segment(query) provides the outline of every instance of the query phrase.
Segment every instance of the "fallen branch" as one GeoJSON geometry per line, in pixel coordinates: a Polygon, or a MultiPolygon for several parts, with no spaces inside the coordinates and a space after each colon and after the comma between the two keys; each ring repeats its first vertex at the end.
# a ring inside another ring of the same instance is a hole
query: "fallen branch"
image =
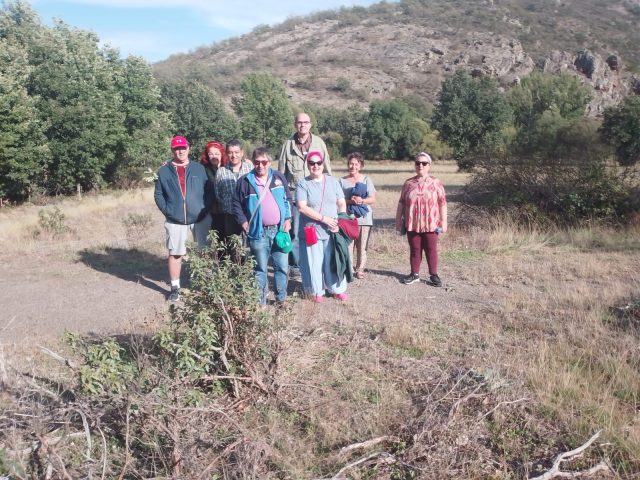
{"type": "Polygon", "coordinates": [[[349,453],[355,450],[366,449],[383,442],[388,441],[396,443],[400,441],[399,437],[391,436],[382,436],[367,441],[350,445],[343,447],[338,454],[343,455],[349,453]]]}
{"type": "Polygon", "coordinates": [[[587,477],[596,473],[604,471],[611,473],[612,471],[608,464],[603,461],[588,470],[580,472],[564,472],[560,470],[562,462],[570,461],[581,456],[587,448],[589,448],[601,434],[602,430],[600,430],[593,435],[588,441],[579,447],[568,452],[563,453],[557,456],[551,469],[542,475],[529,479],[532,480],[550,480],[554,478],[572,478],[587,477]]]}
{"type": "Polygon", "coordinates": [[[456,401],[450,410],[449,414],[449,418],[452,419],[456,414],[461,404],[472,398],[482,398],[486,396],[486,394],[477,394],[476,392],[481,388],[487,384],[481,383],[469,394],[463,397],[456,401]]]}
{"type": "Polygon", "coordinates": [[[225,457],[239,444],[245,439],[241,438],[226,447],[221,454],[216,457],[202,472],[199,477],[199,479],[205,478],[208,473],[219,461],[225,457]]]}
{"type": "Polygon", "coordinates": [[[99,432],[102,438],[103,452],[103,466],[102,471],[101,480],[104,480],[106,472],[107,464],[107,444],[105,436],[101,428],[97,426],[97,429],[99,432]]]}
{"type": "Polygon", "coordinates": [[[87,442],[87,450],[85,456],[87,459],[91,461],[91,456],[92,444],[90,430],[88,422],[86,417],[84,413],[79,409],[74,409],[81,417],[86,438],[87,442]]]}
{"type": "Polygon", "coordinates": [[[70,361],[70,360],[45,347],[38,345],[41,351],[50,356],[59,362],[64,364],[73,370],[76,370],[76,368],[70,361]]]}
{"type": "Polygon", "coordinates": [[[347,471],[361,464],[376,458],[381,458],[388,464],[398,463],[396,457],[386,452],[375,452],[345,466],[341,469],[333,476],[328,480],[339,480],[344,478],[342,475],[347,471]]]}
{"type": "Polygon", "coordinates": [[[504,405],[506,405],[518,403],[530,400],[526,397],[525,397],[512,401],[504,401],[500,402],[494,407],[482,416],[479,421],[483,420],[485,418],[494,412],[500,407],[504,405]]]}

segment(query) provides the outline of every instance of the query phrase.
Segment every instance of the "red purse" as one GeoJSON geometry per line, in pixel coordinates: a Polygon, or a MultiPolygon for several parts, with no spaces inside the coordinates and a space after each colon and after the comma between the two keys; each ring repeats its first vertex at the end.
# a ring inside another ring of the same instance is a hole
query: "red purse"
{"type": "Polygon", "coordinates": [[[317,243],[318,239],[317,238],[317,233],[316,231],[315,224],[311,224],[313,225],[308,225],[304,227],[304,231],[305,241],[307,246],[311,246],[317,243]]]}
{"type": "MultiPolygon", "coordinates": [[[[304,232],[306,245],[309,246],[315,245],[318,241],[316,227],[315,222],[304,227],[304,232]]],[[[324,196],[326,188],[326,177],[324,177],[324,180],[322,196],[319,212],[322,212],[322,209],[324,201],[324,196]]]]}

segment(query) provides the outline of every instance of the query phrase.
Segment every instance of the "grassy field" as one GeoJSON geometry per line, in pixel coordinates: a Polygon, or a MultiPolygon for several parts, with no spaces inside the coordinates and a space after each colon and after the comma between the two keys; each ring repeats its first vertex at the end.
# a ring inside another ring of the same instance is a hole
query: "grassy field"
{"type": "MultiPolygon", "coordinates": [[[[449,164],[434,165],[433,174],[445,181],[454,222],[441,243],[441,275],[445,287],[436,289],[423,283],[406,286],[398,281],[408,270],[407,242],[390,228],[401,183],[413,173],[412,164],[366,163],[378,191],[374,215],[379,225],[372,238],[366,278],[349,286],[350,300],[346,305],[329,299],[321,306],[299,299],[294,292],[292,309],[279,333],[282,348],[274,381],[278,388],[275,398],[253,398],[226,411],[245,450],[223,450],[210,478],[349,478],[353,479],[530,478],[551,470],[556,456],[582,445],[599,430],[601,435],[571,462],[562,463],[561,470],[583,472],[598,467],[598,478],[640,478],[640,276],[640,230],[637,225],[621,232],[597,228],[548,230],[518,226],[506,218],[486,218],[472,226],[455,221],[457,192],[469,179],[449,164]]],[[[38,227],[38,206],[0,212],[0,236],[6,252],[18,258],[47,250],[54,257],[66,252],[71,265],[82,251],[120,249],[123,263],[131,260],[132,269],[145,269],[139,262],[141,250],[154,258],[163,256],[161,222],[147,190],[58,202],[70,231],[33,233],[38,227]],[[131,214],[138,214],[149,220],[131,221],[131,214]]],[[[0,435],[0,451],[6,457],[23,445],[15,428],[0,435]]],[[[20,385],[22,372],[6,356],[0,364],[5,384],[20,385]]],[[[162,323],[164,300],[159,293],[145,304],[158,312],[156,322],[132,326],[150,332],[162,323]]],[[[3,398],[3,426],[11,425],[12,399],[3,398]]],[[[344,173],[344,165],[335,165],[337,175],[344,173]]],[[[1,338],[5,348],[12,339],[1,338]]]]}

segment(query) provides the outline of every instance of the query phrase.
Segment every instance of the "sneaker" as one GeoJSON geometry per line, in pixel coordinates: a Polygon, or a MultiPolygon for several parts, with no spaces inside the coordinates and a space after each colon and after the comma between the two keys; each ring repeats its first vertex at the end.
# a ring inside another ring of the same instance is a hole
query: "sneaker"
{"type": "Polygon", "coordinates": [[[414,283],[419,282],[420,278],[418,273],[413,273],[413,272],[408,275],[402,279],[402,283],[406,285],[409,285],[414,283]]]}
{"type": "Polygon", "coordinates": [[[168,296],[167,300],[170,302],[175,302],[179,301],[180,298],[179,289],[172,286],[170,294],[168,296]]]}
{"type": "Polygon", "coordinates": [[[435,275],[430,275],[430,282],[433,286],[440,287],[442,286],[442,282],[440,278],[437,274],[433,274],[435,275]]]}
{"type": "Polygon", "coordinates": [[[320,295],[315,295],[311,297],[311,300],[316,303],[322,303],[324,300],[324,296],[320,295]]]}
{"type": "Polygon", "coordinates": [[[348,297],[349,298],[347,293],[340,293],[334,295],[335,298],[342,301],[348,301],[348,297]]]}

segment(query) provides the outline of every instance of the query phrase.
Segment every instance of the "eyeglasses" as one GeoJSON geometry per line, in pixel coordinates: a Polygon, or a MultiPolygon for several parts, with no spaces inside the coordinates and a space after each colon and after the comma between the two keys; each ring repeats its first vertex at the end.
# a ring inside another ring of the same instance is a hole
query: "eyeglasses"
{"type": "Polygon", "coordinates": [[[254,163],[255,166],[259,165],[266,166],[271,162],[268,160],[256,160],[252,162],[254,163]]]}
{"type": "Polygon", "coordinates": [[[301,125],[307,125],[311,123],[310,121],[297,121],[296,124],[301,125]]]}
{"type": "Polygon", "coordinates": [[[315,161],[309,161],[306,163],[310,166],[308,167],[317,166],[321,166],[323,163],[322,159],[321,161],[313,162],[315,161]]]}
{"type": "Polygon", "coordinates": [[[431,164],[431,162],[427,162],[415,161],[415,166],[427,166],[431,164]]]}

